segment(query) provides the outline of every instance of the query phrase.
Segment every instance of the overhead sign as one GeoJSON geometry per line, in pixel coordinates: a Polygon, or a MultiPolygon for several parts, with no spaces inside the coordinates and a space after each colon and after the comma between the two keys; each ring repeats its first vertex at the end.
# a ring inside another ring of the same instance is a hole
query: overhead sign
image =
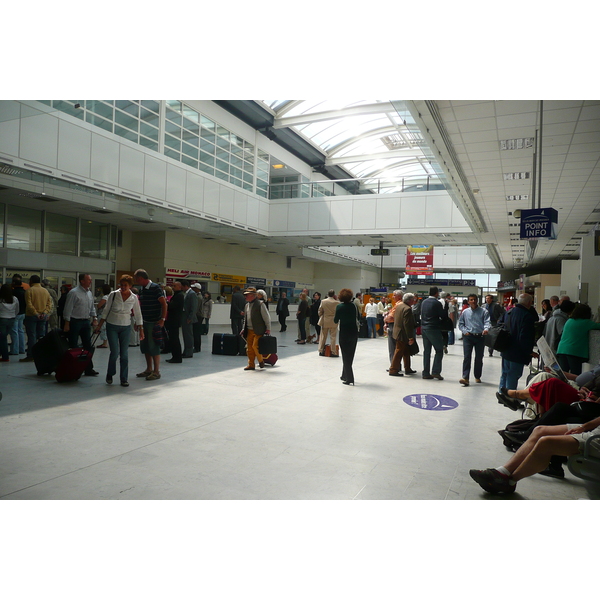
{"type": "Polygon", "coordinates": [[[371,255],[376,256],[389,256],[390,253],[389,249],[381,248],[372,248],[370,251],[371,255]]]}
{"type": "Polygon", "coordinates": [[[558,213],[556,209],[549,208],[543,209],[531,209],[521,210],[521,218],[520,239],[544,239],[555,240],[557,236],[558,213]]]}
{"type": "Polygon", "coordinates": [[[433,245],[413,245],[411,246],[407,246],[406,263],[406,275],[433,275],[433,245]]]}
{"type": "Polygon", "coordinates": [[[254,287],[261,288],[266,286],[266,279],[264,278],[252,277],[247,277],[246,280],[246,285],[254,287]]]}
{"type": "Polygon", "coordinates": [[[418,285],[441,286],[451,286],[476,287],[476,280],[468,279],[460,279],[456,280],[452,279],[446,279],[428,278],[422,279],[412,278],[408,278],[407,285],[418,285]]]}
{"type": "Polygon", "coordinates": [[[208,272],[203,272],[197,271],[176,269],[168,268],[166,271],[166,277],[183,278],[197,278],[210,279],[212,273],[208,272]]]}
{"type": "Polygon", "coordinates": [[[282,280],[273,280],[273,285],[276,287],[293,288],[297,287],[296,286],[295,282],[282,280]]]}
{"type": "Polygon", "coordinates": [[[212,273],[212,280],[215,281],[226,284],[235,284],[246,285],[246,277],[230,275],[226,274],[212,273]]]}
{"type": "Polygon", "coordinates": [[[444,396],[428,394],[412,394],[403,398],[403,401],[410,406],[424,410],[439,411],[451,410],[458,407],[458,403],[452,399],[444,396]]]}

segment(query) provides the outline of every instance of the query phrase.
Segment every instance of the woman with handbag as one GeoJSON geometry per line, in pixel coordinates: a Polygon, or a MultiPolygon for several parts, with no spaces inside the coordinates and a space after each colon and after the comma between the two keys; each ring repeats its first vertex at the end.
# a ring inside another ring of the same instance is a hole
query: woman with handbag
{"type": "Polygon", "coordinates": [[[125,387],[129,386],[128,379],[128,351],[131,332],[131,318],[132,310],[135,320],[135,327],[139,332],[140,340],[144,340],[143,321],[139,302],[136,295],[132,293],[133,279],[130,275],[123,275],[119,282],[119,288],[109,294],[101,320],[97,324],[95,331],[98,334],[106,322],[106,333],[110,350],[106,379],[106,384],[112,384],[116,369],[117,359],[120,358],[120,376],[121,386],[125,387]]]}
{"type": "Polygon", "coordinates": [[[338,298],[340,302],[336,307],[334,319],[334,323],[339,323],[339,344],[343,361],[343,368],[341,378],[344,385],[354,385],[354,375],[352,366],[358,339],[358,332],[360,324],[360,314],[356,306],[352,301],[353,295],[352,290],[345,288],[339,292],[338,298]]]}

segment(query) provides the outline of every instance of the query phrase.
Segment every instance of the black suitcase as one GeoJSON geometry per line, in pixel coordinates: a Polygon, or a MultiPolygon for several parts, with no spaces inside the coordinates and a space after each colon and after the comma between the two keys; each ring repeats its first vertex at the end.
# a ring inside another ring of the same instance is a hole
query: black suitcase
{"type": "Polygon", "coordinates": [[[57,370],[60,361],[69,348],[67,336],[60,328],[52,329],[32,347],[32,356],[33,356],[38,375],[42,375],[46,373],[51,373],[57,370]]]}
{"type": "Polygon", "coordinates": [[[259,339],[258,346],[259,353],[262,355],[266,355],[273,354],[277,353],[277,337],[269,335],[264,335],[259,339]]]}
{"type": "Polygon", "coordinates": [[[234,356],[239,353],[240,347],[238,336],[232,334],[218,333],[214,333],[212,343],[212,354],[223,355],[230,355],[234,356]]]}
{"type": "Polygon", "coordinates": [[[366,317],[361,317],[360,324],[360,328],[358,333],[358,337],[361,338],[368,338],[368,325],[366,319],[366,317]]]}

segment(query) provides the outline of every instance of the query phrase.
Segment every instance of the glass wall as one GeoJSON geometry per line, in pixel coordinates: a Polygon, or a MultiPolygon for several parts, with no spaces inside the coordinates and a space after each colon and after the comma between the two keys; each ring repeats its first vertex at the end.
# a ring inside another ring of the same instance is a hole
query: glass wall
{"type": "Polygon", "coordinates": [[[80,247],[80,255],[93,258],[108,259],[109,238],[110,225],[91,221],[85,221],[81,220],[80,247]]]}
{"type": "Polygon", "coordinates": [[[15,249],[41,252],[42,228],[42,213],[43,212],[19,206],[8,205],[7,210],[6,243],[6,247],[15,249]]]}
{"type": "Polygon", "coordinates": [[[46,213],[44,244],[44,252],[73,255],[77,255],[77,218],[50,213],[46,213]]]}

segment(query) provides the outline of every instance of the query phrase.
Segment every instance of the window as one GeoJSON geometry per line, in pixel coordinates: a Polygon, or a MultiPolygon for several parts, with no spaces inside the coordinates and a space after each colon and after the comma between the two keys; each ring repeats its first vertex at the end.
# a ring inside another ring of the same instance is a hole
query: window
{"type": "Polygon", "coordinates": [[[6,241],[6,247],[15,249],[41,252],[42,216],[42,212],[36,210],[18,206],[8,206],[6,241]]]}
{"type": "Polygon", "coordinates": [[[50,213],[46,213],[46,218],[44,242],[44,252],[73,255],[76,255],[77,249],[77,218],[50,213]]]}
{"type": "Polygon", "coordinates": [[[81,220],[81,233],[80,242],[81,246],[80,255],[95,258],[108,259],[109,231],[110,225],[91,221],[81,220]]]}

